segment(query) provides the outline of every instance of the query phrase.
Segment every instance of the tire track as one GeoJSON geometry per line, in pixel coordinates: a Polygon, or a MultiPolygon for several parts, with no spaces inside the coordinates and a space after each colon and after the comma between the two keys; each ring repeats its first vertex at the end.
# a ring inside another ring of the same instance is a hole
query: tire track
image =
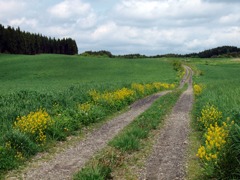
{"type": "Polygon", "coordinates": [[[170,116],[166,119],[165,124],[161,131],[159,136],[154,146],[153,152],[147,160],[145,170],[140,174],[140,179],[147,179],[151,180],[160,179],[168,180],[179,179],[184,179],[185,173],[185,161],[186,151],[188,140],[190,116],[189,114],[192,108],[193,101],[192,78],[192,71],[189,67],[185,66],[184,67],[187,71],[186,75],[187,77],[184,81],[184,77],[180,87],[183,87],[185,80],[188,84],[188,89],[182,94],[177,102],[174,107],[170,116]]]}

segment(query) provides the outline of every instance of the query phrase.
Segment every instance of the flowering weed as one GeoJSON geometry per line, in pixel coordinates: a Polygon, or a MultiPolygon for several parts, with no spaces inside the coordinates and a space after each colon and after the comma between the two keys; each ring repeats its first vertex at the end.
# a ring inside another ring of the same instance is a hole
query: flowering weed
{"type": "Polygon", "coordinates": [[[201,122],[204,127],[205,132],[203,137],[205,141],[204,141],[203,145],[200,146],[196,155],[196,156],[200,158],[203,163],[205,170],[206,175],[211,175],[218,170],[218,168],[224,164],[222,160],[227,158],[225,153],[231,144],[229,134],[234,124],[234,120],[230,122],[230,118],[228,118],[224,121],[222,118],[222,112],[217,109],[216,107],[207,105],[202,109],[201,113],[201,117],[199,118],[199,122],[201,122]]]}
{"type": "Polygon", "coordinates": [[[202,127],[207,128],[211,125],[209,124],[215,124],[215,122],[218,122],[222,117],[222,112],[218,110],[218,108],[213,105],[209,106],[211,105],[206,105],[201,111],[201,117],[197,120],[204,126],[202,127]]]}
{"type": "Polygon", "coordinates": [[[203,90],[203,86],[199,84],[194,84],[193,88],[194,92],[195,97],[196,96],[199,96],[201,94],[203,90]]]}
{"type": "Polygon", "coordinates": [[[15,128],[24,133],[29,134],[34,137],[36,142],[41,143],[45,143],[46,139],[46,137],[45,132],[48,127],[49,126],[53,124],[53,122],[48,114],[45,110],[39,109],[41,110],[39,110],[35,112],[30,112],[27,116],[17,117],[16,121],[14,123],[14,128],[15,128]]]}
{"type": "Polygon", "coordinates": [[[218,126],[218,123],[217,125],[216,121],[214,125],[210,124],[210,126],[207,131],[204,135],[205,139],[205,145],[201,146],[200,147],[198,150],[197,156],[204,161],[212,161],[217,162],[219,154],[223,148],[226,143],[228,137],[229,129],[229,128],[226,123],[223,123],[223,126],[218,126]]]}

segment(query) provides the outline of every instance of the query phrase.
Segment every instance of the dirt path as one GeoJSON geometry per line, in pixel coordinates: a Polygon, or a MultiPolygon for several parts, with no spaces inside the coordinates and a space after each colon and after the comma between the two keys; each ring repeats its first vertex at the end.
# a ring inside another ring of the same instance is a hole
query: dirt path
{"type": "MultiPolygon", "coordinates": [[[[87,135],[82,141],[78,142],[71,146],[64,149],[59,153],[55,153],[55,154],[51,156],[50,160],[43,161],[41,158],[33,161],[28,164],[27,168],[21,170],[17,170],[18,173],[15,172],[13,173],[10,172],[6,177],[6,179],[39,179],[43,180],[46,179],[51,180],[58,179],[71,179],[73,174],[84,166],[85,163],[96,153],[106,146],[109,141],[120,131],[131,122],[138,116],[151,106],[152,103],[160,97],[170,92],[171,91],[165,91],[147,97],[137,101],[130,106],[130,110],[120,115],[104,124],[100,128],[95,130],[87,135]]],[[[182,88],[189,74],[189,70],[185,68],[187,73],[185,75],[183,79],[180,83],[180,88],[182,88]]]]}
{"type": "Polygon", "coordinates": [[[160,97],[170,92],[171,91],[165,91],[160,93],[155,94],[142,99],[136,102],[130,106],[130,110],[122,114],[108,122],[103,125],[98,129],[89,134],[84,140],[79,142],[70,148],[66,149],[60,153],[58,153],[50,160],[46,162],[39,161],[30,163],[28,166],[28,168],[19,173],[16,178],[15,175],[8,175],[7,179],[43,179],[52,179],[50,180],[58,179],[71,179],[72,175],[77,171],[84,166],[84,165],[93,155],[104,147],[115,135],[132,121],[143,112],[150,107],[152,103],[160,97]]]}
{"type": "Polygon", "coordinates": [[[170,115],[167,119],[158,139],[156,141],[153,152],[148,159],[146,163],[145,171],[142,172],[140,179],[147,179],[151,180],[160,179],[169,180],[180,179],[184,179],[185,173],[185,163],[186,149],[188,142],[188,138],[190,117],[189,113],[190,113],[192,107],[193,101],[192,78],[192,72],[189,67],[185,66],[186,71],[187,69],[186,77],[181,86],[182,88],[185,80],[188,84],[188,88],[181,96],[174,107],[170,115]]]}

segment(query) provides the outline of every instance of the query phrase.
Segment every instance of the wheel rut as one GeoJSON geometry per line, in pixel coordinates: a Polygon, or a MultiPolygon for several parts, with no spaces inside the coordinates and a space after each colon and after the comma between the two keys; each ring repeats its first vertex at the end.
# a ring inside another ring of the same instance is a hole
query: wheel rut
{"type": "Polygon", "coordinates": [[[161,129],[160,134],[155,143],[152,154],[147,158],[146,163],[145,170],[142,171],[139,179],[158,180],[165,179],[163,180],[184,179],[185,173],[185,166],[186,150],[188,142],[188,137],[190,125],[190,116],[189,114],[192,108],[193,102],[192,76],[192,72],[189,67],[185,66],[187,73],[180,86],[182,88],[185,81],[188,85],[187,90],[182,94],[177,102],[174,107],[171,114],[166,118],[164,127],[161,129]]]}

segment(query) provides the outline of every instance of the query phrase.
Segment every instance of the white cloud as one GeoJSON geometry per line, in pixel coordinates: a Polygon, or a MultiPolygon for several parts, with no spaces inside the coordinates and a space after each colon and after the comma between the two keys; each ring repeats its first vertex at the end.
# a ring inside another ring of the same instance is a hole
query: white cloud
{"type": "Polygon", "coordinates": [[[53,26],[49,27],[44,30],[42,30],[46,33],[47,33],[53,37],[57,37],[55,36],[63,38],[64,37],[69,37],[69,33],[70,35],[72,31],[71,32],[71,28],[66,27],[62,26],[53,26]]]}
{"type": "Polygon", "coordinates": [[[228,4],[229,3],[240,3],[240,1],[238,0],[202,0],[204,1],[214,3],[224,3],[228,4]]]}
{"type": "Polygon", "coordinates": [[[217,43],[220,44],[224,45],[225,44],[227,45],[240,46],[239,42],[240,32],[240,27],[238,26],[234,26],[236,27],[223,28],[220,30],[214,32],[211,36],[215,39],[216,39],[217,43]]]}
{"type": "Polygon", "coordinates": [[[89,28],[95,25],[97,17],[94,11],[89,3],[86,3],[80,0],[65,0],[61,2],[48,9],[48,11],[52,17],[53,19],[51,20],[57,22],[65,24],[64,23],[70,24],[68,25],[70,26],[74,26],[77,28],[89,28]]]}
{"type": "Polygon", "coordinates": [[[49,12],[54,16],[65,19],[70,18],[76,16],[80,16],[85,15],[85,14],[90,12],[91,11],[91,7],[90,4],[86,3],[81,2],[83,1],[77,0],[64,0],[64,1],[57,4],[49,9],[49,12]]]}
{"type": "Polygon", "coordinates": [[[24,17],[17,19],[13,19],[9,20],[9,25],[16,27],[17,26],[28,26],[34,28],[36,28],[38,23],[39,22],[35,19],[27,19],[24,17]]]}
{"type": "Polygon", "coordinates": [[[228,14],[223,16],[219,19],[219,23],[225,25],[223,24],[228,25],[233,25],[233,26],[237,24],[240,24],[240,13],[230,13],[232,14],[228,14]]]}
{"type": "Polygon", "coordinates": [[[108,37],[109,38],[111,39],[113,35],[114,37],[114,32],[116,32],[117,28],[116,24],[112,22],[108,22],[108,23],[101,25],[99,27],[98,26],[94,32],[93,31],[92,38],[95,40],[103,40],[103,39],[108,37]],[[112,34],[111,35],[111,36],[108,35],[112,34]]]}
{"type": "Polygon", "coordinates": [[[17,16],[19,13],[23,13],[23,11],[25,7],[25,3],[21,2],[22,1],[10,0],[0,0],[0,20],[3,21],[10,18],[17,16]]]}
{"type": "Polygon", "coordinates": [[[231,45],[240,46],[239,38],[240,36],[240,6],[237,4],[240,0],[141,0],[50,0],[52,1],[44,0],[0,0],[0,20],[4,25],[19,26],[24,30],[58,38],[69,37],[76,39],[80,52],[87,50],[100,50],[105,49],[110,51],[115,54],[135,53],[150,54],[179,53],[188,53],[222,45],[231,45]]]}
{"type": "Polygon", "coordinates": [[[77,27],[84,28],[82,29],[87,28],[85,29],[93,27],[96,23],[97,19],[96,21],[97,18],[95,14],[93,13],[88,14],[86,17],[85,17],[77,19],[76,22],[77,27]]]}
{"type": "Polygon", "coordinates": [[[113,16],[123,24],[127,22],[130,24],[138,24],[142,26],[150,25],[163,26],[169,25],[173,26],[186,25],[191,25],[191,23],[196,24],[196,23],[200,24],[208,22],[213,17],[218,16],[218,12],[223,9],[221,5],[216,5],[212,6],[211,4],[201,2],[201,0],[178,0],[180,1],[172,0],[161,0],[163,1],[155,0],[122,0],[119,4],[115,6],[114,10],[112,12],[113,16]]]}

